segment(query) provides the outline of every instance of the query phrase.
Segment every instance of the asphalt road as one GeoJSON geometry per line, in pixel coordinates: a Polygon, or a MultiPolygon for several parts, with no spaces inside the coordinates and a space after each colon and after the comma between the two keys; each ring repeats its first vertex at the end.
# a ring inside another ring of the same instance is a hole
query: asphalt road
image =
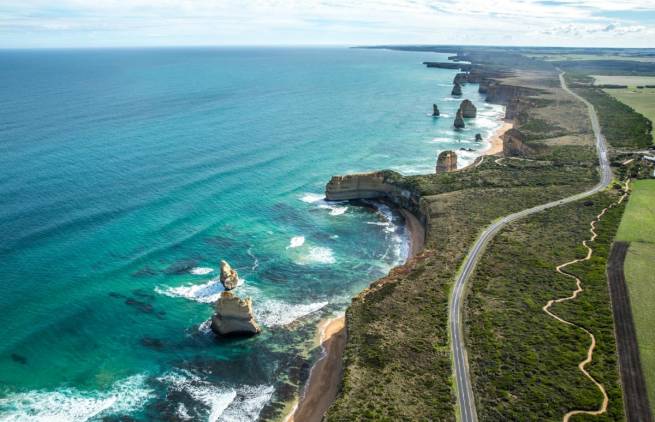
{"type": "Polygon", "coordinates": [[[452,350],[457,388],[457,394],[461,420],[465,422],[474,422],[478,420],[470,377],[466,348],[464,342],[462,319],[462,310],[466,288],[466,284],[472,273],[487,244],[497,233],[509,223],[553,207],[577,201],[594,194],[606,188],[612,180],[612,176],[607,155],[607,146],[599,124],[598,117],[593,106],[587,101],[570,90],[567,86],[562,72],[559,77],[562,88],[582,102],[587,106],[595,137],[601,173],[600,181],[596,186],[587,191],[555,201],[533,207],[504,217],[488,226],[472,247],[463,264],[462,269],[456,280],[451,298],[449,314],[452,350]]]}

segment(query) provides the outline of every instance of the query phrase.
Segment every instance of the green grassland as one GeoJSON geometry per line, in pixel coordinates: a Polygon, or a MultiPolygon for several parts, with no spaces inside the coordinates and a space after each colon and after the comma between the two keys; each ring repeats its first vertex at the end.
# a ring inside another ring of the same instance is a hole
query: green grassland
{"type": "Polygon", "coordinates": [[[595,85],[626,85],[632,87],[642,85],[655,85],[655,76],[644,76],[622,75],[590,75],[594,80],[595,85]]]}
{"type": "Polygon", "coordinates": [[[603,133],[611,146],[618,148],[644,148],[653,144],[652,128],[652,122],[629,106],[614,98],[602,90],[593,86],[591,76],[567,73],[565,77],[573,90],[593,104],[598,114],[603,133]]]}
{"type": "Polygon", "coordinates": [[[636,56],[612,54],[526,54],[530,57],[546,61],[558,61],[603,60],[612,60],[650,62],[655,62],[655,57],[649,56],[636,56]]]}
{"type": "Polygon", "coordinates": [[[652,122],[655,122],[655,88],[644,88],[640,89],[634,88],[630,88],[626,89],[615,89],[603,90],[608,94],[625,104],[629,106],[639,113],[643,115],[652,122]]]}
{"type": "Polygon", "coordinates": [[[632,242],[644,242],[655,243],[655,180],[638,180],[633,182],[631,187],[633,191],[630,197],[627,208],[626,214],[621,223],[617,236],[617,240],[632,242]]]}
{"type": "MultiPolygon", "coordinates": [[[[542,311],[542,307],[551,299],[569,296],[576,287],[572,279],[556,273],[555,267],[576,258],[583,258],[587,252],[580,242],[590,237],[589,224],[600,211],[618,198],[619,192],[610,191],[598,194],[587,200],[554,208],[513,224],[498,234],[477,266],[466,307],[466,336],[479,420],[518,420],[559,421],[566,412],[576,409],[597,409],[603,401],[600,392],[578,369],[577,364],[585,358],[591,340],[582,330],[560,323],[542,311]]],[[[555,305],[551,310],[565,319],[581,325],[596,335],[597,345],[592,363],[588,367],[592,375],[604,385],[610,398],[608,412],[593,419],[599,421],[614,421],[623,419],[622,403],[612,317],[605,273],[606,259],[623,210],[621,206],[607,212],[597,227],[598,237],[593,243],[594,253],[591,260],[575,264],[566,268],[582,279],[584,291],[577,299],[555,305]]]]}
{"type": "Polygon", "coordinates": [[[631,242],[624,266],[625,274],[629,292],[633,316],[636,328],[642,364],[646,379],[651,407],[655,414],[655,338],[653,332],[655,325],[655,273],[652,268],[655,263],[655,180],[639,180],[634,182],[633,191],[631,195],[617,235],[617,239],[631,242]]]}

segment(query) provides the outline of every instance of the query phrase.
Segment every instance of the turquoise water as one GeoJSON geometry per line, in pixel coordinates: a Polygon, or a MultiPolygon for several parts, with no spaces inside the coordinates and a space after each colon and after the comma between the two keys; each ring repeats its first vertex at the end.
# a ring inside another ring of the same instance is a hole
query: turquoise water
{"type": "MultiPolygon", "coordinates": [[[[82,420],[127,414],[140,419],[254,420],[271,400],[283,399],[282,382],[299,378],[309,364],[298,355],[313,337],[316,320],[344,310],[353,295],[407,257],[407,240],[400,219],[387,209],[323,202],[322,191],[331,175],[390,167],[406,174],[432,172],[439,150],[464,148],[483,149],[487,145],[473,142],[475,132],[487,137],[498,127],[503,108],[484,104],[475,86],[466,86],[463,92],[479,106],[479,118],[469,120],[467,130],[455,133],[451,124],[459,101],[449,97],[454,71],[423,68],[421,61],[445,59],[446,55],[355,49],[232,49],[69,50],[0,52],[0,270],[0,419],[19,420],[51,416],[58,420],[82,420]],[[253,297],[255,313],[265,332],[253,339],[219,341],[206,327],[220,285],[215,279],[220,258],[230,261],[245,281],[236,294],[253,297]],[[432,103],[437,102],[444,116],[433,120],[429,115],[432,103]]],[[[460,166],[471,161],[478,153],[461,153],[460,166]]]]}

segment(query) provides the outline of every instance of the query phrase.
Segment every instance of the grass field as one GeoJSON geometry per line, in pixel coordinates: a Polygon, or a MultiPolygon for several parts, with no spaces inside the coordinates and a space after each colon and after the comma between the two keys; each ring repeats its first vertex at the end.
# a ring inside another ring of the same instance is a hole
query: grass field
{"type": "Polygon", "coordinates": [[[639,180],[634,183],[633,191],[617,235],[617,240],[631,241],[624,267],[638,339],[641,359],[648,389],[651,408],[655,414],[655,337],[652,332],[655,325],[655,273],[653,269],[655,262],[655,180],[639,180]]]}
{"type": "Polygon", "coordinates": [[[631,107],[653,122],[655,122],[655,88],[645,88],[641,89],[631,88],[626,89],[608,89],[604,91],[615,98],[631,107]]]}
{"type": "Polygon", "coordinates": [[[640,57],[636,56],[614,55],[593,54],[527,54],[527,56],[546,61],[566,61],[589,60],[613,60],[630,61],[651,62],[655,62],[655,57],[644,56],[640,57]]]}
{"type": "Polygon", "coordinates": [[[626,85],[630,87],[641,85],[655,85],[655,76],[635,76],[625,75],[617,76],[595,75],[589,75],[594,78],[594,83],[597,85],[626,85]]]}

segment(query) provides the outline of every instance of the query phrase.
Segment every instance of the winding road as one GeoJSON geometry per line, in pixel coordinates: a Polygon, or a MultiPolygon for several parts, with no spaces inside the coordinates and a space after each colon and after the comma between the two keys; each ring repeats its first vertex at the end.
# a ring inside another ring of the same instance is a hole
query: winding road
{"type": "Polygon", "coordinates": [[[590,190],[555,201],[533,207],[504,217],[496,221],[486,228],[477,240],[464,260],[462,268],[456,279],[449,306],[450,333],[458,402],[461,420],[465,422],[474,422],[478,420],[470,377],[467,354],[464,340],[462,318],[462,311],[467,282],[471,276],[476,265],[482,255],[487,244],[500,230],[510,223],[535,213],[561,205],[577,201],[594,194],[606,188],[612,180],[612,176],[607,155],[607,146],[601,130],[597,114],[592,104],[569,89],[564,78],[564,73],[560,73],[559,77],[562,88],[570,94],[586,105],[592,125],[598,154],[601,174],[599,183],[590,190]]]}

